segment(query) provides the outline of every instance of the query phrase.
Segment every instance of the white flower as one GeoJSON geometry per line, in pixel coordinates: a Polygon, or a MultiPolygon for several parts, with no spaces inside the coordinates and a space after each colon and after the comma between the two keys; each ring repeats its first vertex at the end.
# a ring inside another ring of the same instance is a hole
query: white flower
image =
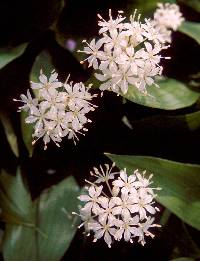
{"type": "Polygon", "coordinates": [[[122,27],[121,23],[125,18],[120,15],[121,12],[119,12],[118,17],[115,19],[113,19],[111,13],[111,9],[109,9],[109,16],[110,20],[109,21],[105,21],[98,13],[98,17],[102,20],[98,22],[98,24],[101,28],[102,27],[99,32],[99,34],[105,33],[107,31],[112,31],[116,29],[116,28],[120,28],[122,27]]]}
{"type": "Polygon", "coordinates": [[[102,208],[100,209],[99,214],[99,220],[101,221],[105,219],[105,220],[109,219],[113,220],[115,218],[112,212],[113,210],[114,205],[115,207],[115,200],[111,199],[113,198],[110,199],[106,197],[102,197],[104,196],[100,197],[99,196],[99,201],[98,201],[102,208]]]}
{"type": "Polygon", "coordinates": [[[88,122],[90,122],[90,120],[86,118],[85,114],[89,112],[87,107],[85,107],[81,109],[76,108],[74,111],[70,111],[66,113],[67,119],[68,117],[68,122],[70,123],[69,128],[75,131],[76,132],[78,132],[81,128],[82,130],[83,125],[88,122]]]}
{"type": "Polygon", "coordinates": [[[89,91],[90,85],[87,89],[85,86],[82,82],[73,84],[73,82],[69,82],[71,83],[65,83],[64,86],[66,92],[64,92],[65,96],[65,101],[70,110],[74,110],[77,108],[82,108],[86,106],[90,108],[90,110],[94,110],[91,108],[95,108],[95,106],[90,103],[93,97],[96,97],[96,95],[92,95],[89,91]]]}
{"type": "Polygon", "coordinates": [[[38,103],[37,99],[33,98],[32,97],[29,90],[27,90],[27,96],[23,94],[20,95],[21,100],[13,99],[15,101],[23,102],[24,104],[24,105],[19,107],[18,110],[20,113],[23,110],[29,112],[29,110],[32,114],[34,109],[38,104],[38,103]]]}
{"type": "Polygon", "coordinates": [[[161,190],[161,188],[157,187],[158,188],[153,188],[149,186],[154,182],[150,180],[153,178],[153,174],[149,174],[151,175],[147,178],[145,177],[146,171],[146,170],[142,172],[142,174],[137,170],[135,170],[134,173],[136,175],[137,179],[138,180],[134,182],[134,186],[140,190],[146,191],[146,193],[148,193],[152,195],[153,197],[157,197],[156,196],[153,191],[154,190],[161,190]]]}
{"type": "Polygon", "coordinates": [[[101,165],[99,166],[100,170],[95,167],[94,166],[93,171],[90,171],[90,175],[95,177],[98,179],[94,181],[96,182],[94,183],[98,183],[107,182],[111,179],[114,179],[114,175],[118,174],[118,172],[110,172],[112,171],[114,166],[115,166],[114,162],[111,167],[107,164],[103,165],[105,166],[105,171],[101,165]]]}
{"type": "Polygon", "coordinates": [[[112,182],[113,186],[121,188],[121,192],[126,194],[130,192],[131,193],[135,193],[136,191],[134,183],[136,179],[136,176],[134,175],[130,175],[128,178],[126,171],[126,169],[120,171],[120,177],[116,180],[112,182]]]}
{"type": "Polygon", "coordinates": [[[102,26],[99,32],[102,36],[98,41],[99,44],[97,48],[95,44],[95,39],[92,40],[90,45],[81,51],[91,56],[87,58],[89,62],[89,66],[92,66],[96,70],[95,77],[102,82],[99,88],[103,91],[106,90],[110,90],[119,94],[126,94],[129,88],[137,88],[141,93],[146,94],[147,92],[146,88],[154,83],[154,77],[161,74],[162,68],[159,64],[161,57],[160,53],[162,49],[166,49],[163,34],[158,27],[155,21],[145,19],[145,22],[140,22],[140,14],[136,20],[136,12],[130,18],[130,23],[124,22],[125,17],[120,16],[119,14],[115,21],[111,15],[111,11],[109,10],[110,21],[106,22],[103,18],[99,16],[101,20],[98,25],[102,26]]]}
{"type": "Polygon", "coordinates": [[[93,66],[94,69],[97,69],[98,67],[98,59],[97,61],[98,57],[100,59],[102,55],[103,57],[103,52],[98,50],[101,48],[101,47],[103,43],[102,40],[100,40],[95,43],[95,39],[94,39],[89,43],[91,44],[87,43],[84,39],[83,42],[85,43],[89,46],[85,47],[83,51],[79,50],[77,51],[79,52],[83,52],[89,55],[91,55],[83,61],[80,63],[82,63],[86,60],[88,60],[89,66],[87,67],[93,66]]]}
{"type": "Polygon", "coordinates": [[[154,238],[154,235],[148,230],[152,227],[159,227],[161,226],[157,224],[153,224],[153,223],[155,219],[150,217],[144,222],[139,224],[139,226],[135,232],[135,236],[138,236],[139,237],[138,242],[140,242],[143,246],[146,242],[145,241],[145,237],[143,236],[149,236],[153,238],[154,238]]]}
{"type": "Polygon", "coordinates": [[[93,242],[95,242],[99,239],[104,236],[104,240],[107,244],[110,249],[112,241],[111,235],[112,236],[114,236],[116,232],[116,228],[114,228],[114,224],[113,220],[109,219],[107,223],[105,219],[101,220],[99,220],[99,222],[89,224],[89,228],[93,230],[95,234],[94,233],[94,238],[93,242]]]}
{"type": "Polygon", "coordinates": [[[88,225],[90,224],[90,225],[94,222],[96,222],[91,215],[91,213],[83,210],[80,206],[78,206],[79,210],[79,213],[73,212],[72,213],[72,214],[80,217],[83,222],[77,227],[80,228],[83,226],[84,226],[84,228],[87,233],[88,236],[90,233],[90,229],[88,225]]]}
{"type": "Polygon", "coordinates": [[[104,38],[103,36],[102,41],[104,44],[104,50],[111,50],[113,49],[114,54],[120,53],[122,52],[122,48],[126,48],[128,44],[128,39],[126,39],[125,35],[123,35],[120,31],[119,33],[116,29],[111,31],[110,30],[110,35],[104,34],[104,38]]]}
{"type": "Polygon", "coordinates": [[[37,107],[34,108],[32,112],[32,115],[28,116],[25,120],[25,122],[30,124],[31,123],[36,123],[35,126],[36,133],[38,130],[39,132],[42,127],[43,129],[45,119],[47,119],[46,107],[44,106],[39,105],[39,108],[37,107]]]}
{"type": "Polygon", "coordinates": [[[153,201],[153,196],[148,194],[147,194],[145,190],[139,190],[137,197],[134,197],[134,204],[132,206],[132,210],[133,214],[135,212],[139,213],[141,221],[142,220],[148,217],[147,216],[146,212],[148,212],[153,215],[154,214],[156,213],[156,209],[150,205],[152,205],[153,201]]]}
{"type": "Polygon", "coordinates": [[[145,243],[145,236],[149,236],[153,237],[153,234],[149,232],[149,228],[158,226],[160,225],[152,224],[154,220],[152,217],[158,211],[158,207],[153,207],[154,201],[153,201],[156,196],[153,192],[153,188],[147,187],[153,182],[149,181],[152,177],[152,174],[149,178],[145,178],[145,172],[141,175],[139,171],[135,170],[133,174],[128,177],[125,169],[118,172],[111,172],[112,168],[106,165],[106,173],[100,165],[100,171],[96,168],[94,168],[94,172],[90,172],[92,176],[97,178],[96,182],[92,183],[86,180],[90,185],[88,189],[88,195],[82,195],[78,198],[85,203],[79,210],[80,214],[72,213],[80,216],[83,221],[80,226],[80,227],[84,225],[86,232],[94,235],[94,242],[103,237],[108,246],[111,247],[111,243],[115,240],[119,241],[124,239],[125,241],[133,243],[133,238],[138,237],[138,242],[144,245],[145,243]],[[102,186],[97,186],[96,183],[102,183],[102,186]],[[118,174],[118,180],[116,177],[118,174]]]}
{"type": "Polygon", "coordinates": [[[142,24],[142,26],[144,30],[142,34],[149,40],[147,41],[151,41],[156,44],[162,43],[164,44],[163,36],[159,29],[156,27],[155,22],[154,20],[146,19],[145,18],[145,22],[146,23],[142,24]]]}
{"type": "Polygon", "coordinates": [[[116,57],[116,62],[119,64],[123,64],[127,66],[127,67],[131,66],[130,67],[132,74],[137,75],[137,71],[138,67],[143,67],[144,65],[144,51],[142,49],[138,51],[135,52],[135,49],[131,46],[126,48],[126,52],[123,52],[117,59],[116,57]]]}
{"type": "Polygon", "coordinates": [[[180,25],[181,25],[184,20],[184,18],[183,18],[178,5],[174,4],[167,3],[163,4],[164,3],[157,3],[158,7],[155,12],[154,15],[154,19],[152,23],[153,27],[158,31],[161,37],[160,42],[163,44],[167,43],[171,43],[172,39],[171,38],[172,31],[176,31],[180,25]]]}
{"type": "Polygon", "coordinates": [[[135,170],[134,173],[136,176],[138,180],[139,181],[137,181],[133,184],[137,187],[149,187],[151,183],[152,184],[154,182],[150,181],[152,179],[153,175],[152,173],[148,178],[145,177],[146,171],[146,170],[142,172],[142,176],[141,173],[137,170],[135,170]]]}
{"type": "Polygon", "coordinates": [[[62,86],[62,83],[58,81],[57,76],[58,78],[58,74],[54,71],[52,71],[48,81],[47,75],[46,77],[45,73],[44,75],[41,69],[39,78],[40,82],[39,83],[31,82],[31,88],[34,89],[47,89],[52,87],[53,88],[58,88],[62,86]]]}
{"type": "Polygon", "coordinates": [[[102,71],[103,75],[97,74],[95,74],[96,78],[100,80],[107,80],[105,83],[101,84],[100,89],[101,90],[111,90],[118,93],[122,92],[123,94],[127,93],[129,84],[135,84],[136,80],[136,79],[132,71],[130,70],[132,69],[127,66],[129,65],[119,65],[118,67],[113,66],[110,70],[108,69],[102,71]]]}
{"type": "Polygon", "coordinates": [[[47,115],[49,116],[47,116],[50,121],[47,122],[47,120],[45,123],[48,128],[57,132],[58,136],[60,137],[64,137],[69,131],[69,121],[70,121],[66,114],[63,110],[59,110],[52,108],[48,111],[47,115]]]}
{"type": "Polygon", "coordinates": [[[41,96],[43,99],[43,100],[40,104],[41,107],[45,107],[46,109],[54,107],[56,109],[60,110],[64,110],[65,108],[65,103],[64,105],[65,97],[65,93],[61,92],[58,92],[55,88],[51,87],[50,88],[42,90],[41,95],[41,96]]]}
{"type": "Polygon", "coordinates": [[[99,197],[101,193],[103,186],[96,187],[92,186],[88,189],[89,195],[82,195],[78,197],[81,201],[87,202],[83,209],[81,210],[87,213],[89,213],[94,212],[92,213],[97,214],[99,212],[100,208],[98,203],[99,199],[99,197]]]}
{"type": "Polygon", "coordinates": [[[129,218],[125,216],[122,220],[118,219],[116,219],[115,224],[119,228],[115,234],[114,236],[117,241],[121,240],[124,233],[124,240],[126,241],[130,241],[132,244],[133,242],[131,237],[136,235],[134,234],[137,233],[137,227],[139,223],[139,216],[136,216],[132,218],[129,218]]]}
{"type": "Polygon", "coordinates": [[[162,71],[162,67],[158,67],[154,64],[153,64],[149,61],[145,63],[144,68],[139,68],[138,71],[138,78],[135,83],[137,87],[142,93],[147,94],[146,86],[150,86],[154,84],[156,85],[154,86],[158,86],[154,81],[153,77],[157,75],[160,75],[162,71]]]}
{"type": "Polygon", "coordinates": [[[48,128],[48,126],[44,126],[43,128],[39,129],[36,130],[38,131],[34,131],[36,132],[32,135],[34,139],[35,138],[37,138],[33,140],[32,144],[34,144],[39,138],[43,138],[44,144],[44,150],[48,149],[47,148],[47,144],[52,140],[59,148],[60,146],[59,144],[62,140],[58,133],[54,130],[48,128]]]}
{"type": "Polygon", "coordinates": [[[91,84],[87,88],[82,82],[73,84],[73,82],[67,83],[69,76],[64,84],[58,81],[58,74],[53,71],[48,81],[47,77],[40,71],[40,83],[31,83],[32,88],[37,90],[38,94],[37,98],[32,98],[28,89],[27,96],[21,94],[21,100],[16,100],[24,103],[24,106],[19,107],[19,111],[23,110],[27,111],[29,115],[25,120],[26,123],[34,125],[33,144],[39,139],[42,138],[44,142],[44,149],[46,149],[48,144],[51,140],[59,147],[63,137],[67,136],[70,139],[78,140],[77,133],[83,134],[83,132],[88,130],[83,126],[87,123],[92,121],[87,118],[86,114],[93,110],[97,107],[91,103],[92,98],[97,96],[94,94],[93,96],[89,91],[91,84]]]}
{"type": "Polygon", "coordinates": [[[132,213],[136,212],[135,210],[135,206],[133,204],[135,201],[136,193],[135,195],[126,193],[122,193],[121,196],[122,197],[113,197],[113,200],[116,205],[118,205],[113,208],[112,213],[115,215],[122,215],[122,217],[129,218],[131,217],[130,213],[132,213]]]}
{"type": "Polygon", "coordinates": [[[127,30],[123,33],[126,35],[130,37],[130,41],[133,47],[135,47],[142,42],[143,42],[144,38],[143,34],[144,30],[141,23],[139,22],[139,16],[137,21],[135,19],[137,9],[136,11],[135,9],[134,15],[131,15],[130,18],[130,22],[128,23],[124,23],[124,29],[126,29],[127,30]]]}
{"type": "Polygon", "coordinates": [[[164,3],[158,3],[157,5],[158,7],[155,12],[154,15],[154,19],[156,22],[160,27],[164,27],[168,29],[173,29],[171,30],[176,31],[181,24],[184,20],[184,18],[183,18],[178,5],[174,4],[167,3],[163,4],[164,3]]]}
{"type": "Polygon", "coordinates": [[[158,64],[160,61],[161,56],[160,55],[156,55],[160,52],[161,48],[160,44],[155,44],[153,49],[152,45],[148,42],[145,42],[144,44],[146,48],[146,52],[143,53],[143,58],[147,60],[149,62],[153,64],[158,64]]]}

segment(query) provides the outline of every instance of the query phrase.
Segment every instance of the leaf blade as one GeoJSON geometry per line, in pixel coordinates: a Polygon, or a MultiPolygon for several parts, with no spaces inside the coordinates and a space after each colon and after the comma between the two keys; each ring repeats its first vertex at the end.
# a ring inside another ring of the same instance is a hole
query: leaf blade
{"type": "Polygon", "coordinates": [[[33,130],[33,126],[30,124],[25,123],[25,118],[27,117],[27,113],[25,111],[21,111],[20,113],[20,117],[21,131],[23,140],[26,147],[29,153],[29,157],[32,157],[33,153],[33,148],[34,148],[32,144],[32,138],[33,130]]]}
{"type": "Polygon", "coordinates": [[[190,37],[194,39],[199,45],[200,43],[200,23],[190,22],[188,21],[184,21],[180,27],[179,27],[178,31],[185,34],[190,37]]]}
{"type": "Polygon", "coordinates": [[[39,74],[41,69],[42,69],[45,75],[50,76],[51,71],[55,70],[52,64],[51,58],[48,52],[47,51],[43,51],[37,56],[32,68],[30,77],[31,81],[36,82],[38,82],[39,74]]]}
{"type": "Polygon", "coordinates": [[[129,86],[129,90],[128,90],[127,94],[123,95],[122,96],[131,101],[148,107],[156,108],[166,110],[174,110],[183,108],[188,107],[195,103],[198,99],[200,95],[199,93],[187,88],[187,86],[180,82],[174,79],[166,78],[166,79],[158,81],[159,88],[153,85],[153,86],[148,87],[148,91],[147,89],[149,95],[144,95],[139,92],[134,86],[129,86]]]}
{"type": "Polygon", "coordinates": [[[18,146],[17,137],[13,128],[12,123],[7,114],[3,112],[0,112],[0,119],[3,125],[6,137],[12,151],[16,157],[19,157],[19,151],[18,146]]]}
{"type": "Polygon", "coordinates": [[[27,228],[23,226],[19,226],[11,224],[6,224],[6,228],[4,233],[3,242],[3,256],[6,261],[24,261],[28,260],[33,261],[38,261],[37,256],[37,254],[35,242],[35,236],[34,238],[35,231],[31,228],[27,228]],[[26,246],[24,246],[25,241],[26,242],[26,246]]]}
{"type": "Polygon", "coordinates": [[[70,216],[72,211],[77,211],[78,205],[78,201],[77,196],[81,193],[78,185],[73,177],[66,178],[57,185],[52,187],[41,194],[39,198],[32,202],[24,186],[20,172],[16,176],[12,176],[5,173],[1,173],[0,178],[0,208],[2,208],[2,213],[1,218],[6,223],[6,227],[2,245],[3,253],[5,260],[12,261],[26,261],[30,255],[31,261],[40,261],[44,260],[55,261],[60,260],[69,246],[75,234],[79,221],[76,216],[75,220],[70,216]],[[29,242],[25,248],[24,246],[24,242],[29,242]],[[62,208],[64,208],[67,213],[63,212],[62,208]],[[17,255],[12,255],[16,251],[17,255]],[[24,198],[25,203],[21,202],[24,198]]]}
{"type": "Polygon", "coordinates": [[[3,170],[0,176],[0,204],[1,208],[3,211],[3,213],[7,213],[17,218],[22,218],[22,220],[25,220],[30,223],[33,218],[32,213],[32,205],[30,195],[27,191],[24,185],[21,174],[20,170],[18,167],[16,177],[14,177],[8,174],[4,171],[3,170]]]}
{"type": "Polygon", "coordinates": [[[27,43],[24,43],[16,47],[11,49],[1,48],[0,49],[0,69],[1,69],[16,58],[18,57],[23,53],[27,46],[27,43]]]}
{"type": "Polygon", "coordinates": [[[122,155],[118,155],[106,154],[113,161],[115,161],[117,166],[121,168],[126,167],[128,171],[132,171],[134,169],[145,169],[150,172],[154,173],[154,181],[155,185],[164,188],[158,194],[157,201],[158,201],[185,222],[195,228],[200,230],[200,219],[199,221],[200,211],[200,166],[191,164],[185,164],[158,158],[153,157],[137,156],[122,155]]]}
{"type": "Polygon", "coordinates": [[[78,208],[73,206],[78,206],[78,201],[77,197],[79,194],[79,188],[73,177],[69,177],[60,183],[55,187],[43,193],[41,197],[37,201],[38,209],[40,214],[38,217],[37,224],[40,229],[46,234],[48,238],[46,239],[39,234],[38,235],[38,249],[40,260],[46,260],[53,261],[60,260],[69,246],[78,225],[78,219],[77,223],[71,215],[71,212],[78,208]],[[63,210],[67,211],[67,215],[64,211],[63,210]]]}

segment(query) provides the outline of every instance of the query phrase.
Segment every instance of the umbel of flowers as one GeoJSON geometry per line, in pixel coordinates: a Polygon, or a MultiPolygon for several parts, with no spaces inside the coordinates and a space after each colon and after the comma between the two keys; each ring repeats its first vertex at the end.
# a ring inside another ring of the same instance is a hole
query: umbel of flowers
{"type": "Polygon", "coordinates": [[[87,193],[78,197],[80,201],[84,202],[84,206],[80,207],[80,214],[72,213],[80,216],[83,221],[80,227],[84,226],[87,234],[93,233],[94,237],[93,243],[102,237],[109,247],[111,247],[111,243],[115,240],[119,241],[124,240],[132,243],[136,240],[143,245],[145,244],[145,236],[149,236],[153,238],[154,236],[150,230],[154,227],[160,227],[159,225],[155,224],[153,215],[159,210],[155,205],[154,199],[156,195],[153,190],[158,190],[161,188],[152,188],[150,184],[154,183],[151,180],[152,174],[147,178],[145,175],[145,171],[141,173],[136,169],[133,174],[128,176],[125,168],[119,172],[112,172],[113,166],[111,168],[106,164],[104,169],[100,165],[100,170],[96,168],[90,174],[97,179],[92,183],[88,181],[89,185],[86,189],[87,193]]]}
{"type": "Polygon", "coordinates": [[[31,82],[31,88],[37,91],[37,98],[32,98],[29,90],[27,91],[27,95],[21,94],[21,100],[13,100],[23,102],[23,106],[19,107],[19,111],[25,110],[28,114],[28,116],[25,120],[26,123],[34,125],[33,142],[34,144],[39,138],[43,138],[44,144],[44,150],[46,148],[51,139],[58,147],[63,137],[67,136],[70,139],[78,139],[77,134],[87,130],[84,126],[87,122],[91,122],[86,116],[87,113],[94,110],[96,106],[91,104],[92,98],[96,96],[91,94],[89,90],[91,86],[86,87],[82,82],[73,84],[73,82],[68,82],[68,78],[65,83],[58,81],[58,75],[54,70],[51,74],[49,80],[41,71],[39,78],[40,82],[38,83],[31,82]]]}
{"type": "Polygon", "coordinates": [[[178,5],[174,4],[164,3],[166,4],[160,3],[157,4],[158,7],[155,12],[154,14],[154,18],[153,22],[155,27],[163,36],[163,38],[165,41],[170,43],[172,39],[171,40],[171,35],[172,31],[176,31],[181,24],[184,20],[184,19],[182,16],[182,14],[178,5]]]}
{"type": "Polygon", "coordinates": [[[97,72],[95,75],[97,79],[101,81],[100,90],[111,90],[119,94],[119,93],[126,94],[129,88],[137,88],[142,94],[147,94],[147,86],[154,84],[156,85],[154,81],[155,77],[162,74],[163,67],[159,65],[161,58],[170,58],[168,57],[162,57],[160,53],[162,50],[168,48],[167,44],[171,39],[171,29],[175,30],[181,23],[183,19],[177,5],[173,5],[167,4],[164,6],[160,4],[154,15],[154,20],[146,19],[141,23],[139,14],[136,18],[136,9],[134,15],[130,16],[129,22],[126,22],[126,17],[121,16],[122,12],[121,10],[115,20],[111,14],[111,10],[109,10],[109,21],[104,20],[99,14],[98,16],[100,20],[98,24],[100,28],[99,32],[100,36],[98,40],[93,39],[89,44],[84,40],[87,45],[82,52],[90,56],[84,60],[88,60],[89,66],[92,66],[97,72]]]}
{"type": "Polygon", "coordinates": [[[161,50],[166,48],[163,37],[156,28],[152,25],[151,21],[146,19],[144,23],[140,22],[140,14],[136,20],[136,12],[130,18],[129,22],[125,22],[125,18],[119,13],[116,19],[113,20],[110,9],[109,14],[110,20],[106,21],[99,15],[100,20],[98,24],[101,28],[99,31],[100,39],[96,41],[94,38],[90,43],[86,42],[88,46],[84,48],[83,52],[90,56],[86,59],[89,63],[97,72],[95,75],[97,79],[103,82],[100,86],[100,90],[111,90],[117,93],[126,94],[130,85],[134,88],[136,87],[141,93],[146,94],[147,92],[146,87],[152,85],[154,82],[154,77],[161,74],[163,69],[159,64],[162,57],[160,54],[161,50]]]}

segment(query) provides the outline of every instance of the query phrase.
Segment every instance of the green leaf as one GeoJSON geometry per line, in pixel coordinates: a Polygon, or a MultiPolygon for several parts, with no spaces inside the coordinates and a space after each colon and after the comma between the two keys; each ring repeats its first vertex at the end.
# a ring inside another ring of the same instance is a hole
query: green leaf
{"type": "Polygon", "coordinates": [[[185,34],[190,37],[194,39],[199,45],[200,43],[200,23],[191,22],[187,21],[185,21],[185,23],[184,21],[180,27],[179,27],[178,31],[185,34]]]}
{"type": "Polygon", "coordinates": [[[0,119],[3,125],[7,140],[13,153],[14,153],[16,157],[19,157],[19,152],[18,148],[17,137],[14,130],[10,118],[9,120],[9,116],[5,113],[1,111],[0,114],[0,119]]]}
{"type": "Polygon", "coordinates": [[[41,68],[43,72],[48,76],[50,75],[51,71],[55,70],[54,69],[53,64],[52,66],[51,58],[48,52],[46,51],[42,51],[36,58],[36,59],[32,68],[31,75],[31,81],[38,82],[38,80],[40,73],[41,68]]]}
{"type": "Polygon", "coordinates": [[[27,46],[27,43],[23,43],[25,44],[22,44],[14,48],[8,49],[10,48],[0,48],[0,69],[2,68],[10,62],[22,54],[27,46]]]}
{"type": "Polygon", "coordinates": [[[2,209],[2,218],[6,225],[5,231],[2,244],[3,254],[5,261],[25,261],[29,260],[34,261],[41,261],[45,260],[52,261],[59,261],[62,257],[69,246],[78,226],[79,220],[76,216],[72,216],[71,211],[77,211],[78,201],[77,197],[80,192],[79,188],[73,177],[67,178],[51,188],[42,193],[40,197],[33,202],[31,201],[30,196],[24,186],[19,171],[16,177],[3,173],[0,176],[0,206],[2,209]]]}
{"type": "Polygon", "coordinates": [[[26,124],[25,121],[26,116],[27,118],[27,113],[25,111],[21,111],[20,116],[21,127],[22,137],[25,145],[29,153],[29,157],[32,157],[33,151],[32,138],[33,130],[33,126],[30,124],[26,124]]]}
{"type": "Polygon", "coordinates": [[[36,231],[32,228],[28,228],[23,226],[11,224],[7,223],[9,224],[6,224],[6,228],[4,233],[2,245],[3,252],[3,256],[5,261],[27,261],[25,260],[34,261],[40,261],[37,257],[37,252],[35,238],[36,231]]]}
{"type": "Polygon", "coordinates": [[[38,253],[41,261],[44,260],[53,261],[60,260],[69,246],[72,239],[76,231],[79,221],[77,217],[72,216],[71,212],[77,210],[78,202],[77,197],[80,192],[79,188],[75,181],[73,177],[69,177],[56,186],[41,195],[41,196],[35,203],[37,206],[37,210],[39,214],[37,220],[37,226],[49,237],[45,239],[42,235],[38,234],[38,253]]]}
{"type": "Polygon", "coordinates": [[[158,194],[157,201],[158,201],[185,222],[195,228],[200,230],[200,165],[185,164],[171,161],[163,159],[151,157],[139,156],[118,155],[106,154],[112,161],[116,162],[116,165],[120,168],[126,167],[130,173],[135,169],[146,170],[154,174],[154,181],[155,185],[163,188],[158,194]]]}
{"type": "Polygon", "coordinates": [[[19,220],[23,223],[33,223],[32,203],[30,195],[27,191],[24,185],[20,171],[18,167],[16,177],[7,174],[3,169],[0,175],[0,207],[2,210],[1,218],[4,220],[15,221],[18,223],[18,219],[19,220]]]}
{"type": "Polygon", "coordinates": [[[139,92],[136,87],[130,86],[129,85],[129,89],[126,95],[122,96],[131,101],[145,106],[167,110],[173,110],[183,108],[190,106],[195,103],[198,99],[200,95],[200,93],[194,91],[188,88],[187,87],[187,86],[180,82],[174,79],[163,79],[165,80],[158,81],[159,88],[153,85],[154,86],[149,86],[147,90],[149,95],[144,95],[139,92]]]}
{"type": "Polygon", "coordinates": [[[196,111],[198,112],[195,112],[183,115],[173,116],[158,115],[131,122],[129,122],[130,126],[136,130],[141,130],[150,131],[154,132],[158,130],[159,132],[162,130],[166,131],[167,130],[172,131],[172,130],[177,132],[185,130],[194,131],[200,129],[200,111],[196,111]]]}
{"type": "Polygon", "coordinates": [[[26,253],[35,246],[32,243],[30,240],[32,238],[27,236],[27,235],[31,233],[35,233],[33,229],[28,227],[34,227],[33,220],[33,215],[32,204],[30,196],[24,186],[20,172],[18,168],[16,177],[9,175],[3,170],[0,176],[0,207],[2,210],[1,216],[0,216],[2,220],[7,222],[1,244],[4,252],[4,260],[16,260],[20,261],[20,255],[17,254],[23,249],[23,246],[19,244],[18,240],[23,230],[26,235],[25,239],[28,243],[24,249],[23,254],[24,260],[32,258],[26,253]],[[15,258],[13,258],[13,253],[15,253],[15,258]],[[9,250],[12,249],[12,251],[9,250]]]}

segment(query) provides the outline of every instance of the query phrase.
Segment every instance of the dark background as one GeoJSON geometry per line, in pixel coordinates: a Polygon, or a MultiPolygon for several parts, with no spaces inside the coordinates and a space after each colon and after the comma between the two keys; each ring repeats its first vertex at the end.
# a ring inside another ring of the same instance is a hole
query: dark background
{"type": "MultiPolygon", "coordinates": [[[[159,157],[181,162],[200,163],[200,131],[190,132],[182,122],[177,125],[154,125],[142,123],[141,119],[156,115],[179,115],[192,112],[199,108],[197,104],[189,108],[171,112],[148,108],[128,101],[124,102],[122,98],[113,93],[107,92],[95,99],[95,104],[99,106],[90,116],[93,122],[88,126],[89,130],[85,137],[79,136],[80,140],[75,147],[72,141],[64,140],[59,149],[51,143],[47,151],[44,151],[42,141],[38,142],[35,147],[33,157],[30,159],[23,143],[20,131],[19,117],[16,103],[13,103],[12,98],[17,97],[29,87],[29,75],[35,59],[42,50],[47,50],[51,56],[54,65],[62,80],[70,73],[73,81],[86,81],[92,72],[81,65],[71,53],[56,42],[55,31],[62,38],[85,39],[98,35],[97,18],[97,13],[101,13],[103,17],[108,17],[108,9],[112,8],[114,14],[121,9],[130,13],[130,7],[135,5],[140,1],[124,1],[116,0],[110,1],[87,0],[78,2],[69,0],[65,3],[57,0],[42,1],[37,0],[27,1],[0,1],[0,47],[8,49],[24,42],[29,42],[24,54],[0,70],[0,110],[7,113],[11,119],[17,133],[20,150],[20,155],[18,159],[13,156],[5,137],[3,126],[0,123],[0,167],[14,173],[17,165],[21,165],[28,182],[33,198],[37,197],[42,190],[58,182],[68,175],[74,175],[80,185],[84,185],[84,178],[88,176],[89,171],[92,167],[109,161],[102,153],[107,152],[118,154],[146,155],[159,157]],[[134,129],[129,129],[122,121],[123,116],[127,116],[134,129]],[[52,169],[55,174],[49,174],[52,169]]],[[[159,231],[155,231],[157,239],[151,240],[143,248],[137,244],[132,245],[120,242],[113,245],[111,250],[101,241],[97,243],[91,243],[92,239],[86,239],[82,234],[79,230],[63,260],[123,260],[127,259],[134,260],[153,260],[168,261],[176,245],[185,256],[190,255],[190,249],[186,241],[182,240],[181,236],[184,232],[181,221],[172,215],[164,228],[159,231]],[[172,233],[176,227],[176,236],[172,233]]],[[[169,77],[177,79],[187,83],[191,79],[191,75],[200,72],[200,47],[195,41],[176,31],[173,35],[172,46],[163,54],[173,59],[164,61],[164,74],[169,77]]],[[[181,10],[187,20],[200,22],[199,14],[185,5],[181,4],[181,10]]],[[[199,235],[196,230],[186,226],[196,242],[199,235]]]]}

